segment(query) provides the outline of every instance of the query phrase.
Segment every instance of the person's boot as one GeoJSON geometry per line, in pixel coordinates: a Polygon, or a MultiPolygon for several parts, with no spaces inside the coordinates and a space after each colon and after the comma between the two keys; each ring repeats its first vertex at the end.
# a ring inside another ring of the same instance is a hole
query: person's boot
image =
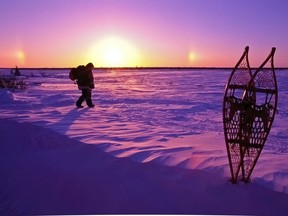
{"type": "Polygon", "coordinates": [[[82,96],[80,96],[76,103],[77,108],[84,108],[84,106],[82,106],[82,102],[84,101],[82,96]]]}
{"type": "Polygon", "coordinates": [[[76,104],[77,108],[85,108],[83,107],[85,106],[81,105],[76,104]]]}
{"type": "Polygon", "coordinates": [[[86,102],[88,107],[95,107],[95,105],[93,104],[91,99],[87,99],[86,102]]]}

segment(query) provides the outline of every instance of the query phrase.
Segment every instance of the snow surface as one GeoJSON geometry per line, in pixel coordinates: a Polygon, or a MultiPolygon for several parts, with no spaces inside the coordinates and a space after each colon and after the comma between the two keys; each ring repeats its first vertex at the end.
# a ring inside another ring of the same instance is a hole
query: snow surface
{"type": "MultiPolygon", "coordinates": [[[[96,87],[93,92],[94,108],[75,109],[75,103],[80,93],[75,85],[68,77],[68,70],[37,70],[21,70],[22,74],[27,77],[28,87],[27,91],[0,89],[0,174],[0,215],[26,214],[97,214],[101,213],[116,214],[122,213],[147,214],[239,214],[262,215],[288,215],[288,137],[287,133],[288,111],[287,105],[288,81],[287,70],[277,70],[279,89],[278,113],[263,151],[252,175],[252,180],[249,184],[229,182],[230,174],[224,139],[222,121],[222,104],[224,89],[230,70],[144,70],[108,70],[100,69],[94,70],[96,87]]],[[[1,69],[0,74],[9,74],[10,70],[1,69]]]]}

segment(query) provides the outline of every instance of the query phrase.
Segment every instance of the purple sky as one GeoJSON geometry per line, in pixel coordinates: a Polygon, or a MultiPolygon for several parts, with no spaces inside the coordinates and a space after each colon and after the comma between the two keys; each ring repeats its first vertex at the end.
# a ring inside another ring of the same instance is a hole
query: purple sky
{"type": "Polygon", "coordinates": [[[241,55],[246,45],[250,46],[250,60],[251,66],[259,66],[269,53],[272,47],[276,46],[275,67],[288,67],[288,0],[144,0],[0,0],[0,7],[0,67],[14,67],[16,64],[21,67],[62,67],[73,66],[91,61],[97,66],[215,66],[233,67],[241,55]]]}

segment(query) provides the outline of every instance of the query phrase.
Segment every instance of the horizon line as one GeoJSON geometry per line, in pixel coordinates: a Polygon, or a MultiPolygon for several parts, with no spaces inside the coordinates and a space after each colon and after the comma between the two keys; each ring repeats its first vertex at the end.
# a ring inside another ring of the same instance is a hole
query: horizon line
{"type": "MultiPolygon", "coordinates": [[[[150,70],[157,69],[165,69],[169,70],[178,69],[188,69],[186,70],[193,69],[224,69],[226,70],[235,68],[233,67],[218,67],[208,66],[202,67],[180,66],[182,67],[176,66],[162,66],[144,67],[139,67],[135,66],[137,67],[94,67],[94,69],[113,70],[113,69],[124,70],[146,69],[152,69],[150,70]]],[[[39,69],[44,70],[52,70],[50,69],[57,70],[66,70],[74,68],[75,67],[18,67],[18,69],[25,70],[35,70],[39,69]]],[[[273,69],[282,70],[288,69],[288,67],[276,67],[273,69]]],[[[0,67],[0,69],[13,69],[16,67],[0,67]]],[[[257,67],[251,67],[251,69],[257,69],[257,67]]]]}

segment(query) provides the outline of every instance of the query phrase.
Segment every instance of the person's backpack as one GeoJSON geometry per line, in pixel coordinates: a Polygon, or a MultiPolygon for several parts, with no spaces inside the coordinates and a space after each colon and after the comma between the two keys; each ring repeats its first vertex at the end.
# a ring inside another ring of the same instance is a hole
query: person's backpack
{"type": "Polygon", "coordinates": [[[79,78],[81,75],[82,71],[86,70],[85,69],[85,66],[84,65],[80,65],[76,68],[72,68],[69,74],[69,78],[73,81],[79,79],[79,78]]]}

